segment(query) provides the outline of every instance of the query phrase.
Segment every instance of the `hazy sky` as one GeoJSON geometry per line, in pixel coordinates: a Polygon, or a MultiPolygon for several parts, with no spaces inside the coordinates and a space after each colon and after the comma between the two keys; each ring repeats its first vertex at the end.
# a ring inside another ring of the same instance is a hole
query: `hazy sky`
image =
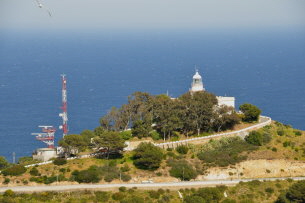
{"type": "Polygon", "coordinates": [[[276,27],[295,26],[304,27],[305,23],[305,0],[43,0],[42,3],[51,11],[53,16],[50,18],[45,10],[38,8],[37,3],[33,0],[0,0],[0,28],[18,28],[22,29],[29,28],[44,28],[59,29],[63,28],[100,29],[160,29],[167,28],[171,29],[198,28],[233,28],[248,27],[252,28],[267,27],[276,27]]]}

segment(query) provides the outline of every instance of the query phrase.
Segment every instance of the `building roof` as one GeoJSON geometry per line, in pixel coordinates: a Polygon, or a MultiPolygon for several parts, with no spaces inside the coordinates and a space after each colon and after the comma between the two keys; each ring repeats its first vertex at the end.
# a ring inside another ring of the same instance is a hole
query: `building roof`
{"type": "Polygon", "coordinates": [[[202,78],[199,74],[197,70],[195,74],[193,77],[193,79],[201,79],[202,78]]]}

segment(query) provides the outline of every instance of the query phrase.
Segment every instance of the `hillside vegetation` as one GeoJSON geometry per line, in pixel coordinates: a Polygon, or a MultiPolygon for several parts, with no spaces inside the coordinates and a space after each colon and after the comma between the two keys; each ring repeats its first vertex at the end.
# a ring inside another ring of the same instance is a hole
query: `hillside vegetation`
{"type": "Polygon", "coordinates": [[[136,188],[129,188],[122,187],[117,191],[105,192],[107,191],[88,191],[66,192],[47,192],[27,194],[15,194],[12,190],[7,190],[4,194],[0,195],[0,202],[30,202],[47,202],[51,203],[60,202],[64,203],[79,202],[96,202],[129,203],[178,203],[182,202],[189,203],[257,203],[255,202],[269,203],[273,202],[280,203],[284,203],[288,202],[293,203],[304,202],[305,198],[305,181],[295,182],[289,179],[284,181],[266,182],[253,181],[245,183],[242,182],[233,187],[219,186],[212,188],[192,188],[180,189],[178,194],[177,190],[160,189],[156,190],[140,190],[136,188]],[[178,195],[181,194],[182,198],[178,195]]]}
{"type": "MultiPolygon", "coordinates": [[[[170,149],[164,150],[149,143],[142,143],[135,151],[121,153],[120,156],[98,156],[94,158],[78,159],[67,161],[63,159],[56,159],[53,164],[31,167],[26,169],[20,165],[8,168],[4,170],[0,179],[3,185],[22,185],[27,184],[31,185],[40,184],[50,184],[58,182],[100,183],[115,182],[139,182],[151,179],[156,182],[182,180],[186,180],[203,179],[218,168],[222,170],[226,169],[227,177],[235,177],[234,173],[231,169],[237,167],[239,163],[262,159],[269,160],[276,160],[278,159],[303,163],[305,156],[305,139],[304,132],[294,129],[288,126],[274,121],[274,123],[259,130],[251,132],[244,140],[239,137],[227,137],[219,139],[212,139],[208,143],[197,145],[183,145],[175,149],[170,149]]],[[[288,165],[281,165],[277,173],[292,175],[299,170],[301,166],[295,166],[287,162],[288,165]],[[290,170],[290,167],[298,167],[297,170],[290,170]]],[[[244,165],[242,169],[236,169],[242,178],[253,177],[251,174],[240,171],[248,170],[244,165]]],[[[270,168],[265,168],[259,177],[272,177],[273,172],[270,168]]],[[[256,169],[252,169],[254,173],[267,165],[255,165],[256,169]]]]}

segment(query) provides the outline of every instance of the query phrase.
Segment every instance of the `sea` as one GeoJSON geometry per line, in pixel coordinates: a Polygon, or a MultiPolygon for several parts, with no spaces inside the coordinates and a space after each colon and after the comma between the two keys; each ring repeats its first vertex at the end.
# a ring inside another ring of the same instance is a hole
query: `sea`
{"type": "Polygon", "coordinates": [[[114,106],[118,107],[126,102],[129,95],[136,91],[147,92],[154,95],[159,94],[168,94],[172,97],[177,97],[189,90],[196,67],[202,76],[206,90],[220,96],[234,96],[236,100],[236,107],[244,103],[251,103],[262,109],[263,115],[269,116],[273,119],[291,125],[295,128],[305,130],[305,29],[299,29],[223,30],[167,30],[115,31],[92,30],[88,31],[78,30],[47,31],[31,30],[26,31],[2,30],[0,37],[0,156],[4,156],[12,163],[14,152],[17,158],[31,155],[36,148],[46,147],[44,143],[37,141],[31,133],[40,132],[38,125],[54,125],[57,129],[56,136],[56,142],[62,138],[62,133],[58,128],[61,123],[61,119],[58,115],[61,111],[61,74],[66,74],[67,80],[68,102],[69,134],[77,134],[86,129],[94,130],[99,124],[99,119],[108,112],[110,108],[114,106]]]}

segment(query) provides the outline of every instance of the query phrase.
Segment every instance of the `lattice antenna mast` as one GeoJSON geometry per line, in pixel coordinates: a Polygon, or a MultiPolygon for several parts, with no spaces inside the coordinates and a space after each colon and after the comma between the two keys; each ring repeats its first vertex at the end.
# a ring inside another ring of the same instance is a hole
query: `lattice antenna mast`
{"type": "Polygon", "coordinates": [[[64,74],[62,74],[62,105],[61,110],[62,108],[62,113],[59,114],[60,117],[62,117],[62,121],[63,121],[61,126],[59,126],[60,130],[61,128],[63,132],[63,137],[67,135],[68,133],[68,123],[67,106],[67,82],[66,78],[64,74]]]}
{"type": "Polygon", "coordinates": [[[39,126],[37,127],[42,128],[42,132],[40,133],[32,133],[32,135],[36,135],[36,139],[45,143],[46,145],[47,143],[48,148],[54,148],[54,136],[56,129],[52,126],[39,126]]]}

